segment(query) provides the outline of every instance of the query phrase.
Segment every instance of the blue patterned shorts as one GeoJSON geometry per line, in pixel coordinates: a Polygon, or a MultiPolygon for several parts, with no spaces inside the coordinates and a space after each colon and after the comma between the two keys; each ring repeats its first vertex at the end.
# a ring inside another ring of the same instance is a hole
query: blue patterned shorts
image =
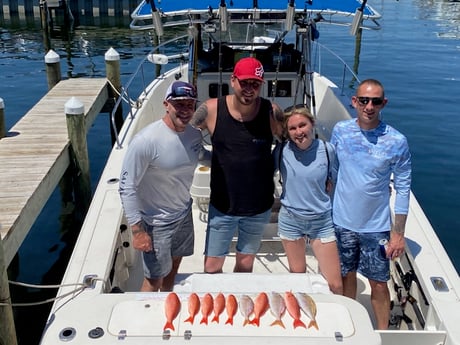
{"type": "Polygon", "coordinates": [[[390,232],[363,233],[355,232],[335,225],[337,241],[341,262],[342,277],[351,272],[358,272],[369,279],[381,282],[385,282],[389,280],[389,260],[382,256],[379,245],[379,240],[384,239],[389,240],[390,232]]]}

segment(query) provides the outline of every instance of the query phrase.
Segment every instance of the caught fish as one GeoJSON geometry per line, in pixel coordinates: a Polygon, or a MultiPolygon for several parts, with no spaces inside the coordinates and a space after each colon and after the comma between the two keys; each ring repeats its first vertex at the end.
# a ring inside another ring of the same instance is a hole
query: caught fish
{"type": "Polygon", "coordinates": [[[174,319],[177,317],[181,309],[181,303],[179,298],[176,293],[172,292],[170,293],[169,293],[165,300],[165,305],[164,303],[165,308],[166,322],[164,326],[163,330],[170,329],[174,331],[175,331],[175,328],[173,324],[174,319]]]}
{"type": "Polygon", "coordinates": [[[202,320],[201,318],[200,324],[208,324],[208,318],[211,313],[213,310],[213,298],[211,294],[210,293],[206,293],[202,299],[201,304],[202,320]]]}
{"type": "Polygon", "coordinates": [[[188,299],[188,307],[189,317],[183,322],[189,322],[192,324],[194,323],[194,319],[200,309],[200,300],[197,294],[195,293],[191,293],[188,299]]]}
{"type": "Polygon", "coordinates": [[[236,297],[232,294],[229,294],[226,299],[226,310],[228,318],[225,324],[229,324],[233,325],[233,318],[236,313],[238,309],[238,305],[236,297]]]}
{"type": "Polygon", "coordinates": [[[239,304],[239,308],[241,313],[244,318],[243,326],[247,325],[250,321],[249,319],[253,313],[254,309],[254,303],[252,299],[247,295],[243,295],[240,297],[239,304]]]}
{"type": "Polygon", "coordinates": [[[268,295],[270,311],[275,318],[275,321],[269,326],[277,325],[282,326],[280,327],[285,328],[285,326],[283,322],[282,321],[282,317],[284,314],[286,310],[286,306],[285,302],[283,298],[279,293],[275,292],[272,292],[268,294],[268,295]]]}
{"type": "Polygon", "coordinates": [[[285,297],[286,307],[288,311],[288,312],[293,319],[293,325],[294,329],[298,327],[302,327],[307,328],[305,324],[300,320],[301,315],[300,308],[299,304],[296,298],[292,292],[288,291],[286,292],[285,293],[285,297]]]}
{"type": "Polygon", "coordinates": [[[254,301],[254,319],[249,322],[259,327],[260,323],[260,319],[266,312],[269,308],[269,302],[267,294],[264,292],[260,292],[257,296],[254,301]]]}
{"type": "Polygon", "coordinates": [[[312,327],[312,326],[316,328],[318,330],[319,328],[317,324],[316,318],[317,310],[316,304],[312,297],[306,293],[302,292],[297,292],[295,295],[296,297],[300,307],[304,314],[311,320],[309,324],[308,323],[308,328],[312,327]]]}
{"type": "Polygon", "coordinates": [[[221,293],[219,293],[214,299],[213,309],[214,313],[214,318],[213,316],[212,322],[216,322],[219,323],[219,317],[225,308],[225,298],[223,294],[221,293]]]}

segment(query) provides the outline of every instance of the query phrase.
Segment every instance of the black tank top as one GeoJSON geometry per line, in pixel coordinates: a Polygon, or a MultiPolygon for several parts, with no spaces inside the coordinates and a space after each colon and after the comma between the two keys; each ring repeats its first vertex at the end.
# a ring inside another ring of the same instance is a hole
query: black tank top
{"type": "Polygon", "coordinates": [[[212,155],[211,178],[210,184],[211,188],[210,202],[218,210],[226,214],[240,216],[252,216],[266,211],[272,207],[274,190],[273,173],[273,159],[271,153],[271,147],[273,138],[270,126],[270,117],[271,105],[270,101],[261,98],[261,105],[258,113],[253,120],[246,122],[237,121],[230,114],[226,102],[226,97],[222,97],[218,101],[216,124],[212,138],[213,151],[212,155]]]}

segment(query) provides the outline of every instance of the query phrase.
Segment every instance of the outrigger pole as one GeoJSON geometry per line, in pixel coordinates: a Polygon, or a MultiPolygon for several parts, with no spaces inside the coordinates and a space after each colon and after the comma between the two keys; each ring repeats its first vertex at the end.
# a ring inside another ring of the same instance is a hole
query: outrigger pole
{"type": "Polygon", "coordinates": [[[219,8],[219,12],[220,28],[219,33],[220,37],[219,42],[219,60],[218,64],[219,70],[219,74],[218,97],[222,97],[222,87],[223,83],[222,76],[222,53],[221,49],[222,45],[222,32],[226,32],[228,27],[228,18],[227,9],[226,5],[225,0],[221,0],[220,3],[219,8]]]}
{"type": "Polygon", "coordinates": [[[357,34],[362,22],[363,14],[367,1],[368,0],[363,0],[363,1],[360,7],[356,10],[352,24],[350,30],[350,34],[354,36],[357,34]]]}
{"type": "Polygon", "coordinates": [[[154,28],[156,32],[157,36],[161,37],[164,33],[163,26],[161,19],[160,14],[155,5],[154,0],[146,0],[146,3],[149,3],[151,7],[152,20],[153,22],[154,28]]]}

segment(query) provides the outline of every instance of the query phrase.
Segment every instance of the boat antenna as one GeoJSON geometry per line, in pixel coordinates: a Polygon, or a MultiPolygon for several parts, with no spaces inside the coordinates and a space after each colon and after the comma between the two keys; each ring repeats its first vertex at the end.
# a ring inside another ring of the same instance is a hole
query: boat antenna
{"type": "Polygon", "coordinates": [[[362,4],[361,5],[355,12],[353,21],[351,25],[350,31],[350,35],[355,36],[360,28],[362,22],[363,14],[367,1],[368,0],[363,0],[362,4]]]}
{"type": "Polygon", "coordinates": [[[160,15],[160,13],[157,9],[155,5],[154,0],[146,0],[147,3],[150,3],[153,23],[157,36],[161,37],[164,33],[163,26],[160,15]]]}

